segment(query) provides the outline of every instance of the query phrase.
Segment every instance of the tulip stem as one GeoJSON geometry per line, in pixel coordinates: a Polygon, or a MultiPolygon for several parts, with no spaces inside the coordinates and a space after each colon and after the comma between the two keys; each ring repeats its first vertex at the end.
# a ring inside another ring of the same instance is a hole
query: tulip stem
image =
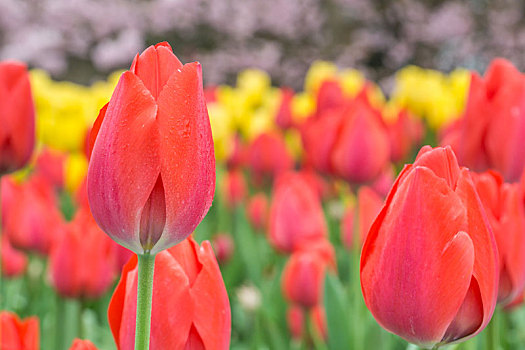
{"type": "Polygon", "coordinates": [[[499,350],[499,342],[500,344],[499,337],[499,311],[496,307],[491,320],[487,327],[486,331],[486,349],[493,350],[499,350]]]}
{"type": "Polygon", "coordinates": [[[137,302],[136,327],[135,338],[135,350],[148,350],[150,337],[151,317],[153,285],[154,268],[155,256],[148,252],[144,254],[138,254],[138,279],[137,302]]]}

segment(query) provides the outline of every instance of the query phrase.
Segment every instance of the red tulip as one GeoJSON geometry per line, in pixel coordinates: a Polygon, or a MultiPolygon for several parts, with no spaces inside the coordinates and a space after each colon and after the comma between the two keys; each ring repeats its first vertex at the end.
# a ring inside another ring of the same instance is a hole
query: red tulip
{"type": "Polygon", "coordinates": [[[5,61],[0,63],[0,107],[0,145],[0,176],[21,168],[26,165],[32,155],[35,139],[35,113],[29,78],[26,67],[23,63],[5,61]]]}
{"type": "Polygon", "coordinates": [[[3,276],[10,277],[15,277],[23,274],[27,266],[27,257],[21,252],[17,250],[12,247],[6,234],[2,234],[0,238],[1,238],[0,254],[1,260],[1,272],[3,276]]]}
{"type": "Polygon", "coordinates": [[[333,248],[327,240],[315,241],[317,242],[306,243],[299,249],[292,254],[283,271],[282,282],[282,290],[287,300],[304,308],[311,308],[318,304],[322,301],[322,293],[326,269],[335,270],[335,254],[333,248]]]}
{"type": "MultiPolygon", "coordinates": [[[[228,297],[217,262],[210,244],[206,240],[200,247],[191,237],[169,249],[158,253],[155,261],[150,342],[150,349],[221,349],[228,349],[230,340],[230,311],[228,297]]],[[[137,259],[134,255],[123,270],[120,281],[112,297],[108,311],[109,322],[117,347],[121,350],[134,349],[136,308],[137,304],[137,259]]]]}
{"type": "Polygon", "coordinates": [[[319,118],[309,118],[304,124],[301,129],[302,140],[305,151],[306,163],[314,168],[321,173],[332,174],[331,152],[336,142],[338,133],[342,122],[343,114],[339,110],[335,111],[329,111],[325,113],[319,118]]]}
{"type": "Polygon", "coordinates": [[[445,131],[441,144],[450,144],[457,153],[460,163],[476,170],[485,170],[489,167],[500,171],[507,181],[518,181],[525,167],[525,106],[523,102],[525,95],[525,76],[520,72],[509,62],[503,59],[497,59],[492,62],[482,79],[473,72],[472,76],[469,95],[464,115],[458,121],[445,131]]]}
{"type": "Polygon", "coordinates": [[[74,339],[74,340],[69,350],[97,350],[96,346],[90,341],[88,340],[74,339]]]}
{"type": "Polygon", "coordinates": [[[467,168],[460,169],[455,156],[450,147],[432,149],[426,145],[419,153],[414,164],[405,167],[390,192],[383,208],[371,228],[364,245],[361,257],[361,284],[365,302],[372,314],[381,326],[413,343],[426,347],[465,340],[479,333],[489,322],[497,301],[499,270],[496,244],[483,208],[467,168]]]}
{"type": "Polygon", "coordinates": [[[261,230],[266,229],[268,218],[268,200],[266,195],[262,192],[255,194],[248,202],[247,207],[247,215],[250,222],[253,227],[257,230],[261,230]]]}
{"type": "Polygon", "coordinates": [[[264,178],[267,177],[273,178],[282,173],[293,168],[293,160],[285,145],[283,137],[278,133],[262,133],[252,141],[247,151],[247,161],[256,183],[261,183],[264,178]]]}
{"type": "Polygon", "coordinates": [[[473,177],[479,194],[492,227],[498,248],[500,273],[498,301],[505,306],[523,293],[525,286],[525,209],[522,199],[522,192],[519,184],[512,184],[504,183],[500,175],[493,172],[488,172],[473,177]]]}
{"type": "Polygon", "coordinates": [[[490,98],[493,113],[487,126],[485,146],[491,167],[500,171],[507,181],[518,181],[525,167],[525,106],[522,102],[525,98],[525,76],[514,67],[510,62],[503,60],[494,60],[486,74],[487,94],[490,98]]]}
{"type": "Polygon", "coordinates": [[[457,156],[459,163],[468,167],[474,170],[482,170],[486,169],[488,165],[488,161],[484,146],[486,130],[491,113],[491,107],[487,98],[487,94],[484,80],[475,72],[471,74],[471,78],[468,97],[464,112],[461,118],[448,127],[443,130],[440,142],[441,145],[450,145],[457,156]]]}
{"type": "Polygon", "coordinates": [[[130,70],[123,73],[105,112],[101,112],[92,132],[96,136],[88,171],[88,196],[93,215],[100,227],[116,242],[139,254],[149,251],[155,254],[184,240],[195,228],[211,206],[215,185],[215,164],[212,135],[202,87],[201,68],[199,63],[181,64],[167,43],[160,43],[147,49],[134,60],[130,70]]]}
{"type": "Polygon", "coordinates": [[[35,251],[41,254],[47,254],[56,238],[60,236],[63,222],[63,218],[58,208],[58,204],[54,194],[54,190],[47,181],[38,176],[33,176],[27,182],[20,184],[15,183],[12,179],[5,177],[2,180],[1,202],[4,232],[8,237],[14,247],[25,250],[35,251]]]}
{"type": "MultiPolygon", "coordinates": [[[[294,305],[290,307],[287,311],[287,321],[290,332],[293,338],[300,340],[303,336],[305,321],[304,316],[304,312],[302,308],[294,305]]],[[[312,323],[313,329],[321,339],[326,339],[327,335],[326,322],[326,317],[325,312],[322,306],[316,306],[311,309],[308,316],[312,323]]]]}
{"type": "Polygon", "coordinates": [[[305,321],[304,318],[304,314],[303,309],[299,306],[293,306],[288,309],[286,315],[288,327],[292,338],[297,339],[301,339],[303,334],[305,321]]]}
{"type": "Polygon", "coordinates": [[[241,137],[238,135],[236,135],[232,137],[233,139],[233,149],[229,155],[226,163],[228,168],[244,167],[246,160],[247,152],[246,147],[241,140],[241,137]]]}
{"type": "Polygon", "coordinates": [[[354,204],[350,204],[345,210],[341,219],[340,227],[341,235],[341,240],[346,248],[351,249],[354,247],[354,242],[355,214],[356,210],[354,204]]]}
{"type": "Polygon", "coordinates": [[[40,348],[39,333],[39,320],[35,317],[30,317],[22,320],[14,313],[7,311],[0,311],[0,349],[11,350],[37,350],[40,348]]]}
{"type": "Polygon", "coordinates": [[[354,103],[350,104],[344,113],[344,117],[335,143],[331,152],[331,159],[332,169],[337,175],[350,182],[359,183],[369,182],[377,178],[385,169],[390,158],[390,142],[388,137],[387,130],[379,114],[367,103],[356,100],[354,103]]]}
{"type": "Polygon", "coordinates": [[[386,197],[392,186],[394,182],[395,178],[394,170],[392,166],[388,166],[385,170],[370,186],[376,193],[383,197],[386,197]]]}
{"type": "MultiPolygon", "coordinates": [[[[374,191],[369,187],[363,186],[358,190],[357,203],[357,224],[359,235],[359,247],[361,247],[365,240],[369,230],[383,206],[383,199],[374,191]]],[[[342,239],[348,249],[352,248],[354,245],[353,236],[354,226],[353,228],[354,220],[354,208],[350,208],[344,215],[341,225],[342,239]]]]}
{"type": "Polygon", "coordinates": [[[234,252],[235,247],[234,242],[232,238],[229,234],[223,233],[218,233],[213,237],[212,242],[212,246],[215,252],[217,259],[219,263],[224,263],[228,262],[231,258],[234,252]]]}
{"type": "Polygon", "coordinates": [[[327,229],[323,211],[320,202],[319,198],[306,180],[298,173],[289,172],[280,176],[277,180],[274,187],[272,203],[270,208],[269,227],[269,239],[271,244],[280,251],[285,252],[291,252],[303,241],[311,241],[324,238],[327,234],[327,229]]]}
{"type": "Polygon", "coordinates": [[[383,206],[383,200],[377,193],[367,186],[364,186],[359,189],[358,194],[358,220],[360,236],[359,237],[359,241],[363,244],[374,221],[381,210],[383,206]]]}
{"type": "Polygon", "coordinates": [[[390,142],[391,154],[391,162],[397,162],[402,161],[411,157],[414,146],[420,143],[422,139],[424,130],[421,120],[414,117],[406,111],[402,110],[397,117],[392,123],[386,124],[390,142]]]}
{"type": "Polygon", "coordinates": [[[243,173],[241,169],[233,169],[226,172],[223,178],[222,187],[223,193],[223,197],[225,200],[228,207],[232,209],[236,207],[241,204],[246,196],[247,189],[246,188],[246,184],[243,173]]]}
{"type": "Polygon", "coordinates": [[[66,161],[66,154],[48,149],[44,149],[38,156],[36,160],[36,172],[44,178],[54,186],[61,188],[64,184],[64,165],[66,161]]]}
{"type": "Polygon", "coordinates": [[[279,108],[276,114],[275,121],[277,125],[282,129],[286,129],[292,127],[294,124],[291,105],[295,93],[292,89],[284,87],[285,88],[281,88],[281,100],[279,108]]]}
{"type": "Polygon", "coordinates": [[[320,116],[328,111],[333,110],[337,110],[344,107],[347,102],[344,96],[343,91],[339,82],[335,80],[329,80],[322,81],[317,94],[317,107],[316,115],[320,116]]]}
{"type": "Polygon", "coordinates": [[[59,294],[66,297],[80,297],[97,298],[101,296],[112,286],[116,269],[116,257],[114,253],[114,244],[100,229],[96,224],[90,213],[88,208],[81,208],[76,214],[72,222],[68,223],[65,231],[61,238],[57,240],[50,254],[50,273],[52,285],[59,294]]]}

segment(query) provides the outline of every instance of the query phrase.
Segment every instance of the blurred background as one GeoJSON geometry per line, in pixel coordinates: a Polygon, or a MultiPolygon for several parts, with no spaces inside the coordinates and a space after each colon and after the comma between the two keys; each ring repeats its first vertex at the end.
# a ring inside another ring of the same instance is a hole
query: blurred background
{"type": "Polygon", "coordinates": [[[27,62],[30,66],[46,69],[56,79],[87,83],[106,77],[109,72],[129,66],[130,58],[147,46],[162,40],[168,40],[182,61],[200,60],[204,67],[204,77],[207,84],[232,83],[237,73],[244,68],[253,67],[267,71],[275,84],[300,88],[307,69],[315,59],[331,60],[341,67],[352,67],[363,71],[368,79],[378,82],[388,93],[395,70],[410,64],[447,71],[460,66],[483,71],[493,57],[502,56],[523,67],[525,48],[525,2],[518,0],[489,1],[485,0],[448,1],[386,0],[243,0],[194,0],[111,1],[103,0],[0,0],[0,59],[13,58],[27,62]]]}

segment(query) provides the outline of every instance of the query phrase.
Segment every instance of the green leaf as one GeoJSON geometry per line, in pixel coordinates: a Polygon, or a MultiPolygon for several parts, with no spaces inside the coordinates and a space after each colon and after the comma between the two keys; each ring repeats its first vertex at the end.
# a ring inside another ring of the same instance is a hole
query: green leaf
{"type": "Polygon", "coordinates": [[[345,292],[343,287],[337,277],[331,274],[326,275],[324,287],[324,302],[327,320],[328,338],[328,343],[329,349],[350,349],[352,345],[350,337],[351,332],[349,320],[348,316],[350,311],[345,296],[345,292]]]}

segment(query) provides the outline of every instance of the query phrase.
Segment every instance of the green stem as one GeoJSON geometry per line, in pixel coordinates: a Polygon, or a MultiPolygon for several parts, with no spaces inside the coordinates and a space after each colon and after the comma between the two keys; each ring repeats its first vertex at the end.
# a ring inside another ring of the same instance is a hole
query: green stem
{"type": "Polygon", "coordinates": [[[486,336],[486,349],[491,350],[499,350],[499,311],[497,308],[494,312],[493,316],[488,326],[487,325],[486,336]]]}
{"type": "Polygon", "coordinates": [[[65,314],[66,314],[65,302],[57,293],[56,298],[56,302],[55,325],[55,346],[54,348],[58,350],[62,350],[66,348],[65,338],[66,339],[64,328],[65,323],[66,325],[66,318],[65,314]]]}
{"type": "Polygon", "coordinates": [[[155,256],[148,253],[137,255],[138,259],[138,279],[137,302],[136,328],[135,337],[135,350],[149,350],[149,345],[151,321],[152,295],[153,291],[153,281],[155,256]]]}
{"type": "Polygon", "coordinates": [[[82,297],[78,300],[79,304],[78,321],[78,332],[77,332],[79,340],[84,338],[83,315],[83,314],[85,307],[85,302],[83,298],[82,297]]]}

